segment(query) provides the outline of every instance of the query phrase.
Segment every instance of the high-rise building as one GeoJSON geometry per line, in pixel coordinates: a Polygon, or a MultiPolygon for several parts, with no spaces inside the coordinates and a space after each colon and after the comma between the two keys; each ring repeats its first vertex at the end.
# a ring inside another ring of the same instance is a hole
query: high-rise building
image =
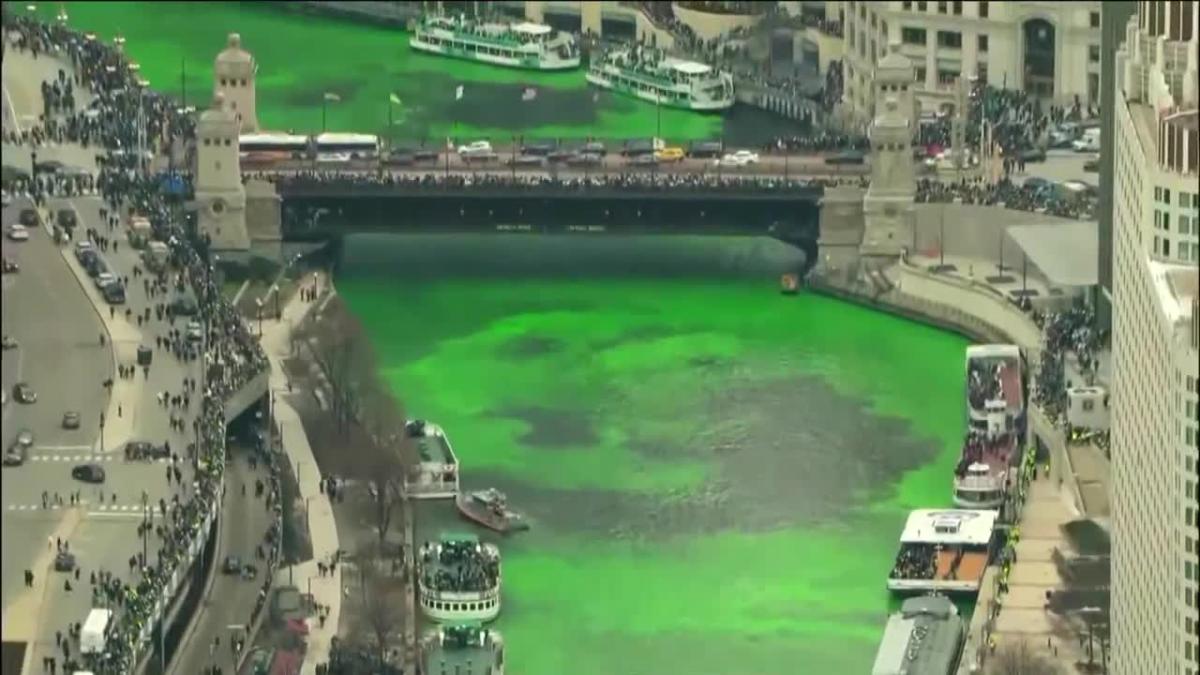
{"type": "Polygon", "coordinates": [[[876,63],[888,54],[893,44],[916,65],[917,98],[928,113],[955,101],[955,81],[976,78],[993,86],[1023,90],[1060,105],[1078,98],[1083,104],[1100,103],[1101,2],[989,2],[985,1],[949,2],[844,1],[842,11],[844,19],[845,105],[850,118],[865,126],[875,109],[871,79],[876,63]]]}
{"type": "Polygon", "coordinates": [[[1200,672],[1198,608],[1197,467],[1200,316],[1197,300],[1200,289],[1200,186],[1200,130],[1197,107],[1198,2],[1138,1],[1136,15],[1127,22],[1124,42],[1115,59],[1113,219],[1113,258],[1112,521],[1112,671],[1117,675],[1195,675],[1200,672]]]}

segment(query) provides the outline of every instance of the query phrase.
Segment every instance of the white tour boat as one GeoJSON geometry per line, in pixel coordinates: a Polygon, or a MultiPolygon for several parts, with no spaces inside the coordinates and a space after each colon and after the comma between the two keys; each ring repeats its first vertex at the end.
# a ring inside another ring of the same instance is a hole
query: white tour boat
{"type": "Polygon", "coordinates": [[[954,504],[962,508],[1000,508],[1004,504],[1012,477],[1016,476],[1020,465],[1026,425],[1023,358],[1019,347],[1015,345],[977,345],[966,348],[966,393],[968,405],[968,431],[955,472],[954,487],[954,504]]]}
{"type": "Polygon", "coordinates": [[[639,98],[659,105],[697,111],[723,111],[733,106],[735,102],[732,73],[716,70],[707,64],[670,57],[660,49],[641,46],[633,46],[608,51],[594,58],[587,71],[586,80],[596,86],[639,98]]]}
{"type": "Polygon", "coordinates": [[[947,592],[978,593],[993,547],[995,526],[1000,512],[993,510],[925,510],[911,511],[900,539],[900,547],[893,567],[886,582],[889,590],[900,592],[947,592]]]}
{"type": "Polygon", "coordinates": [[[507,67],[537,70],[567,70],[579,67],[581,62],[580,52],[573,36],[545,25],[531,22],[511,23],[480,21],[463,16],[425,15],[415,25],[409,43],[413,49],[424,52],[507,67]]]}
{"type": "Polygon", "coordinates": [[[498,616],[501,605],[501,561],[499,549],[493,544],[480,542],[477,536],[468,534],[454,535],[444,534],[438,542],[425,542],[416,556],[418,587],[418,600],[422,610],[430,619],[445,623],[494,620],[498,616]]]}
{"type": "Polygon", "coordinates": [[[418,461],[406,481],[407,493],[416,499],[447,499],[457,497],[459,490],[459,469],[455,454],[442,428],[435,424],[422,420],[409,420],[406,424],[406,434],[411,442],[415,444],[418,456],[418,461]]]}

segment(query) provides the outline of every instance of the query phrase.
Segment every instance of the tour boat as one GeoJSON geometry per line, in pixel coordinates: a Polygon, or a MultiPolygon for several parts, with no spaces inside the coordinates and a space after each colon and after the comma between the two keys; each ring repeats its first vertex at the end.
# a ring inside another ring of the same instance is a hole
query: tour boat
{"type": "Polygon", "coordinates": [[[487,490],[473,492],[468,495],[459,494],[456,498],[457,508],[463,516],[482,526],[504,534],[529,529],[529,525],[524,519],[522,515],[507,508],[505,495],[496,489],[492,488],[487,490]]]}
{"type": "Polygon", "coordinates": [[[631,46],[605,52],[591,61],[586,76],[587,81],[596,86],[639,98],[659,105],[696,111],[723,111],[733,106],[735,102],[732,73],[716,70],[706,64],[669,57],[660,49],[642,46],[631,46]]]}
{"type": "Polygon", "coordinates": [[[515,68],[552,71],[575,69],[581,64],[580,52],[573,36],[543,24],[527,22],[516,23],[486,22],[463,16],[426,15],[415,24],[409,44],[415,50],[462,59],[515,68]]]}
{"type": "Polygon", "coordinates": [[[491,621],[498,616],[501,604],[500,594],[501,578],[499,549],[493,544],[480,542],[477,536],[467,534],[457,535],[445,534],[436,542],[425,542],[416,556],[419,604],[426,616],[438,622],[491,621]]]}
{"type": "Polygon", "coordinates": [[[892,614],[888,620],[870,675],[894,675],[910,673],[925,675],[951,675],[956,672],[967,633],[967,627],[956,606],[950,599],[942,595],[933,594],[905,599],[899,611],[892,614]]]}
{"type": "Polygon", "coordinates": [[[900,547],[887,582],[888,589],[897,592],[943,592],[978,593],[994,545],[996,524],[1000,512],[993,510],[925,510],[911,511],[900,538],[900,547]]]}
{"type": "Polygon", "coordinates": [[[410,420],[406,422],[405,432],[410,442],[414,444],[418,455],[418,460],[406,480],[407,494],[420,499],[433,499],[454,498],[458,493],[458,478],[459,474],[456,456],[442,428],[435,424],[422,420],[410,420]]]}
{"type": "Polygon", "coordinates": [[[999,508],[1004,504],[1011,480],[1019,470],[1026,424],[1022,357],[1020,348],[1014,345],[976,345],[967,348],[966,369],[966,388],[968,415],[968,431],[962,447],[962,455],[955,471],[954,488],[954,504],[962,508],[999,508]]]}
{"type": "Polygon", "coordinates": [[[499,631],[484,627],[478,622],[463,622],[436,626],[427,631],[421,645],[421,660],[424,664],[423,672],[431,674],[452,673],[467,675],[474,673],[486,673],[490,675],[504,675],[504,641],[499,631]]]}

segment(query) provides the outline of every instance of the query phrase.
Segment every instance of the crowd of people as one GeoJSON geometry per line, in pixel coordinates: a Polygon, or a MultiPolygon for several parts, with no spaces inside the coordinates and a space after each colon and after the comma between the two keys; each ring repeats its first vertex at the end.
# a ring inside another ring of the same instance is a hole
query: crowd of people
{"type": "Polygon", "coordinates": [[[862,177],[832,178],[803,177],[794,179],[709,174],[657,174],[650,172],[588,175],[563,177],[550,175],[494,173],[465,174],[409,174],[330,171],[317,170],[282,174],[260,172],[246,174],[247,178],[272,182],[284,189],[290,187],[298,189],[329,186],[400,188],[435,190],[497,189],[541,191],[554,190],[566,192],[617,190],[635,190],[653,192],[756,192],[779,193],[852,183],[862,185],[862,177]]]}
{"type": "MultiPolygon", "coordinates": [[[[32,145],[50,140],[97,146],[106,150],[108,160],[94,184],[110,213],[139,213],[149,218],[156,238],[170,245],[170,273],[173,283],[194,294],[206,334],[201,380],[181,382],[181,390],[195,393],[200,409],[192,423],[196,441],[187,450],[194,472],[193,480],[179,481],[178,457],[168,469],[168,481],[174,476],[180,492],[160,503],[161,524],[142,533],[157,536],[158,550],[152,561],[136,553],[131,559],[132,581],[125,582],[104,571],[92,575],[97,599],[108,599],[115,611],[104,653],[87,656],[82,665],[65,640],[60,640],[66,668],[116,674],[132,672],[144,652],[158,610],[169,603],[176,589],[170,583],[193,559],[197,540],[204,536],[221,503],[226,458],[224,405],[227,397],[264,372],[268,364],[259,343],[221,295],[213,277],[205,243],[192,240],[156,182],[145,173],[145,167],[125,151],[136,145],[143,131],[149,147],[157,147],[177,135],[189,133],[192,124],[168,99],[144,88],[121,51],[62,25],[43,24],[31,16],[12,16],[5,5],[3,20],[4,43],[38,58],[53,56],[70,62],[74,72],[69,78],[62,70],[54,85],[59,91],[36,126],[7,139],[32,145]],[[86,112],[72,111],[65,102],[86,89],[95,97],[86,112]]],[[[273,468],[267,506],[274,514],[263,555],[273,567],[278,556],[280,539],[278,471],[273,468]]],[[[39,196],[94,186],[83,182],[35,174],[21,188],[39,196]]],[[[267,575],[255,613],[263,607],[270,581],[267,575]]],[[[77,634],[78,624],[68,627],[67,635],[77,634]]]]}
{"type": "Polygon", "coordinates": [[[1086,386],[1096,375],[1099,367],[1097,357],[1106,340],[1106,336],[1096,330],[1093,311],[1081,302],[1066,310],[1044,314],[1035,311],[1033,318],[1042,329],[1043,343],[1035,393],[1035,401],[1055,424],[1064,422],[1067,404],[1067,390],[1074,386],[1086,386]],[[1073,382],[1067,377],[1065,365],[1069,353],[1075,355],[1079,372],[1088,382],[1073,382]]]}
{"type": "Polygon", "coordinates": [[[1030,184],[1018,184],[1008,179],[1002,179],[994,183],[979,178],[949,182],[924,178],[917,181],[915,201],[919,203],[952,203],[957,201],[963,204],[985,205],[990,206],[1002,205],[1006,208],[1030,212],[1037,212],[1059,217],[1087,220],[1095,219],[1097,202],[1093,195],[1065,195],[1055,190],[1046,189],[1030,184]]]}
{"type": "Polygon", "coordinates": [[[905,544],[900,550],[888,578],[909,580],[934,579],[936,572],[936,552],[932,544],[905,544]]]}
{"type": "Polygon", "coordinates": [[[444,540],[439,543],[425,542],[419,550],[419,573],[424,587],[431,590],[451,592],[486,592],[496,588],[499,580],[500,570],[500,554],[494,545],[482,544],[473,540],[444,540]]]}

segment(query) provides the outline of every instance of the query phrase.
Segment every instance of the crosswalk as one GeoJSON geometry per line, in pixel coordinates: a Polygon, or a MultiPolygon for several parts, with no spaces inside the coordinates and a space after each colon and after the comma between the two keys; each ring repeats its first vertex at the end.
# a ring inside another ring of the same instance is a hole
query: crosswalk
{"type": "MultiPolygon", "coordinates": [[[[141,504],[93,504],[87,500],[82,500],[78,505],[83,508],[88,508],[87,515],[97,517],[134,517],[139,518],[143,517],[143,508],[141,504]]],[[[61,506],[55,503],[50,503],[44,508],[39,504],[10,504],[5,507],[6,512],[23,513],[29,513],[43,511],[53,512],[73,508],[68,504],[61,506]]],[[[155,517],[159,514],[155,513],[150,516],[155,517]]]]}
{"type": "MultiPolygon", "coordinates": [[[[116,453],[107,453],[103,454],[37,454],[30,457],[29,462],[61,462],[90,463],[111,462],[125,459],[116,453]]],[[[169,463],[169,457],[150,460],[131,460],[131,462],[144,463],[169,463]]]]}

